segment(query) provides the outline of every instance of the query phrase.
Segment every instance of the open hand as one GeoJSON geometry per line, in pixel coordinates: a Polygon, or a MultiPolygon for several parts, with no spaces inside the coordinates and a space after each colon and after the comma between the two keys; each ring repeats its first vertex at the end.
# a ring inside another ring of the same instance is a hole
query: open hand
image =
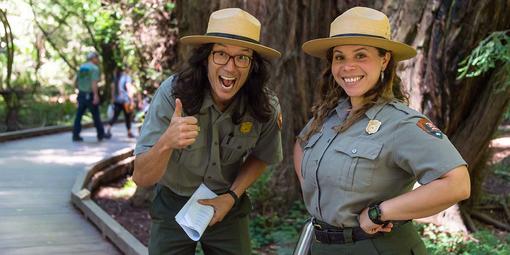
{"type": "Polygon", "coordinates": [[[94,94],[93,97],[93,105],[98,105],[100,103],[100,99],[98,95],[96,94],[94,94]]]}
{"type": "Polygon", "coordinates": [[[232,208],[235,202],[233,198],[228,193],[226,194],[220,195],[215,198],[211,199],[206,199],[198,200],[199,203],[203,205],[208,205],[213,207],[214,209],[214,214],[209,224],[210,227],[218,222],[221,222],[226,215],[232,208]]]}

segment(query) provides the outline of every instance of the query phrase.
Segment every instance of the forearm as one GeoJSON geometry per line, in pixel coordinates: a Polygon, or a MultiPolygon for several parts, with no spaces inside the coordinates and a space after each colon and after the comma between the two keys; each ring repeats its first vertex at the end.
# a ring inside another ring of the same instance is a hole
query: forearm
{"type": "Polygon", "coordinates": [[[153,185],[159,181],[165,173],[167,166],[170,162],[170,158],[172,154],[173,150],[162,145],[162,143],[158,142],[148,151],[144,153],[137,155],[135,159],[134,164],[133,181],[139,186],[144,187],[148,187],[153,185]]]}
{"type": "Polygon", "coordinates": [[[442,211],[447,208],[460,201],[468,198],[470,193],[470,185],[468,172],[466,167],[462,166],[451,171],[441,178],[420,187],[414,190],[383,202],[380,206],[382,213],[382,221],[390,220],[406,220],[427,217],[442,211]]]}
{"type": "Polygon", "coordinates": [[[242,166],[240,172],[234,181],[232,185],[231,190],[235,192],[239,197],[244,193],[249,186],[255,182],[266,169],[267,167],[266,163],[260,160],[253,156],[249,156],[248,158],[242,166]]]}
{"type": "Polygon", "coordinates": [[[98,83],[97,81],[93,81],[92,84],[92,91],[95,96],[99,96],[98,89],[98,83]]]}

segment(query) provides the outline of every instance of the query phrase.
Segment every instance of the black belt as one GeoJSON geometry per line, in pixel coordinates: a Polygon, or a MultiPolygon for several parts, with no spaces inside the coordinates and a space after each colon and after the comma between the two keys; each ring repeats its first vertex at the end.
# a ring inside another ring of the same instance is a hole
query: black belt
{"type": "Polygon", "coordinates": [[[315,219],[313,219],[314,231],[316,240],[321,243],[330,244],[337,244],[352,243],[358,241],[374,238],[381,237],[383,233],[369,234],[363,231],[361,227],[343,228],[339,228],[315,219]]]}
{"type": "MultiPolygon", "coordinates": [[[[314,227],[314,231],[316,240],[322,243],[329,244],[338,244],[351,243],[363,240],[376,238],[384,235],[384,232],[378,232],[374,234],[369,234],[364,231],[361,227],[343,228],[336,227],[323,222],[313,218],[312,222],[314,227]]],[[[393,230],[397,230],[401,226],[412,221],[406,220],[404,221],[392,221],[393,225],[393,230]]]]}

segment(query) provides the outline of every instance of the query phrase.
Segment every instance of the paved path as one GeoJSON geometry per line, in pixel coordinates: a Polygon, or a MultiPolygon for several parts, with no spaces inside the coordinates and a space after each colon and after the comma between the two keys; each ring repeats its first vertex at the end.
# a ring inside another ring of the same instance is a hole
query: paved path
{"type": "Polygon", "coordinates": [[[63,133],[8,142],[0,143],[0,254],[4,255],[19,254],[69,254],[76,255],[88,254],[92,255],[111,254],[119,254],[118,250],[109,242],[102,237],[99,231],[76,210],[70,203],[70,192],[76,177],[86,166],[105,158],[115,151],[134,145],[136,139],[127,139],[125,125],[116,124],[112,132],[114,136],[111,140],[97,142],[95,129],[86,129],[81,133],[85,141],[80,143],[71,143],[71,133],[63,133]]]}

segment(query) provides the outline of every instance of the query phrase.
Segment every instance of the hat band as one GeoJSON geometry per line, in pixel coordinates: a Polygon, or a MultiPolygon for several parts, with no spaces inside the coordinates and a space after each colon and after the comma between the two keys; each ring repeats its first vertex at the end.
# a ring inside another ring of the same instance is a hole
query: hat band
{"type": "Polygon", "coordinates": [[[253,39],[247,37],[236,35],[224,33],[220,33],[214,32],[216,33],[207,33],[204,35],[210,36],[214,36],[223,37],[227,38],[240,40],[249,42],[257,44],[259,44],[261,43],[253,39]]]}
{"type": "Polygon", "coordinates": [[[330,37],[346,37],[359,36],[372,37],[384,39],[388,40],[389,39],[382,36],[379,36],[367,34],[350,33],[346,34],[338,34],[330,37]]]}

